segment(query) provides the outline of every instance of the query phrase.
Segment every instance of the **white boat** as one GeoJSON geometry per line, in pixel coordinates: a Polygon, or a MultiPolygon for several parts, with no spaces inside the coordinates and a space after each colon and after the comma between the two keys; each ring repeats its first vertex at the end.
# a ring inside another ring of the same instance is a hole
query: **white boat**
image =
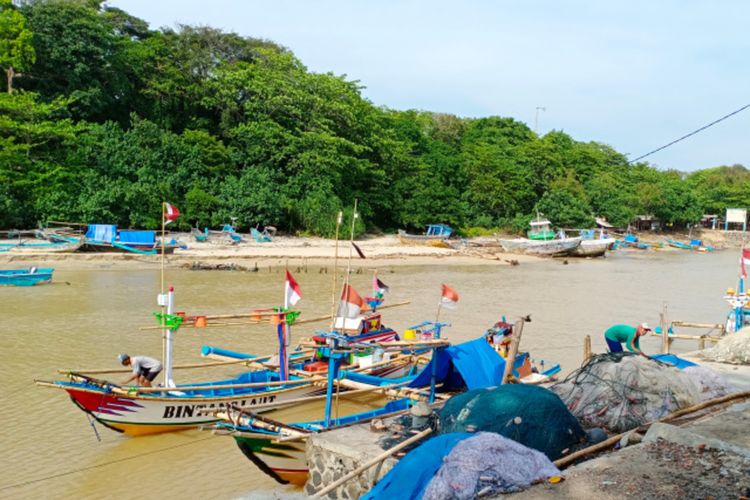
{"type": "Polygon", "coordinates": [[[505,251],[512,253],[519,253],[544,256],[560,256],[569,255],[581,245],[582,238],[578,237],[574,238],[564,238],[549,240],[533,240],[525,238],[505,239],[498,239],[498,241],[505,251]]]}
{"type": "Polygon", "coordinates": [[[581,245],[571,252],[571,256],[586,257],[595,257],[604,256],[607,250],[611,250],[617,240],[608,236],[606,232],[599,230],[597,235],[597,230],[593,229],[587,229],[585,230],[580,230],[580,235],[582,239],[581,245]]]}

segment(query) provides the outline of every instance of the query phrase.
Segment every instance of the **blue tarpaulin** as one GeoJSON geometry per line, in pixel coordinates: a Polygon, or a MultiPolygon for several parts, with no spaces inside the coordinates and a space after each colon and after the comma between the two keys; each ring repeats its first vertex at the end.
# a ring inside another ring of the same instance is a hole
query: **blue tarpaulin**
{"type": "Polygon", "coordinates": [[[480,338],[436,351],[436,355],[409,386],[412,387],[424,387],[430,385],[433,363],[437,363],[436,381],[443,384],[443,390],[450,390],[468,388],[469,390],[500,385],[505,367],[505,361],[489,344],[484,338],[480,338]]]}
{"type": "Polygon", "coordinates": [[[112,243],[116,238],[117,231],[115,225],[97,224],[90,224],[87,229],[85,236],[89,241],[112,243]]]}
{"type": "Polygon", "coordinates": [[[154,231],[145,231],[123,230],[119,230],[119,240],[121,244],[134,245],[151,246],[155,245],[156,239],[154,231]]]}
{"type": "Polygon", "coordinates": [[[429,482],[442,466],[444,457],[462,440],[476,435],[474,434],[461,432],[441,435],[429,440],[410,452],[385,476],[377,484],[371,491],[362,496],[360,500],[370,500],[391,498],[406,499],[416,499],[421,498],[429,482]]]}

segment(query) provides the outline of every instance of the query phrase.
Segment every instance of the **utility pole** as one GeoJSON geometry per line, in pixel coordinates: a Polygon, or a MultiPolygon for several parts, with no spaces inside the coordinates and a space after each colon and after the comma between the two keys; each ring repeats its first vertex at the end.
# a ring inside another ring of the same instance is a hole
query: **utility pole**
{"type": "Polygon", "coordinates": [[[538,134],[538,125],[539,111],[546,111],[546,107],[538,106],[536,108],[535,119],[534,128],[534,132],[538,134]]]}

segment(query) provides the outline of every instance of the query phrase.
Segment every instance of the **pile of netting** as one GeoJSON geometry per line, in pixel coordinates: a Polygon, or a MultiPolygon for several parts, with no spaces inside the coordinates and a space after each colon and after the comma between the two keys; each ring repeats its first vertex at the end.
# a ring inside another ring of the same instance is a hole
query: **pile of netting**
{"type": "Polygon", "coordinates": [[[712,348],[702,351],[702,355],[707,359],[722,362],[734,364],[750,364],[750,327],[746,327],[738,332],[726,335],[712,348]]]}
{"type": "Polygon", "coordinates": [[[543,453],[552,460],[559,458],[566,451],[580,443],[585,435],[579,423],[556,394],[542,387],[520,384],[511,384],[488,389],[477,389],[451,397],[438,412],[438,430],[439,434],[458,432],[494,432],[543,453]]]}
{"type": "Polygon", "coordinates": [[[707,368],[696,366],[680,370],[673,366],[628,353],[607,353],[593,356],[585,365],[573,372],[564,380],[551,388],[564,402],[585,427],[602,427],[613,432],[623,432],[659,419],[677,410],[691,406],[707,399],[732,392],[724,378],[707,368]]]}
{"type": "Polygon", "coordinates": [[[539,481],[543,481],[553,476],[557,476],[561,473],[544,454],[494,433],[481,432],[458,443],[443,460],[443,464],[427,486],[422,499],[429,500],[469,499],[504,493],[518,492],[539,481]]]}

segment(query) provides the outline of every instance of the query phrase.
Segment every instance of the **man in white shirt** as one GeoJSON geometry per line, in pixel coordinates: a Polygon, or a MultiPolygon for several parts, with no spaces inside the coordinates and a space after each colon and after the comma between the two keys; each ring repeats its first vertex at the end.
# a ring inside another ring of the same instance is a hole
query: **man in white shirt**
{"type": "Polygon", "coordinates": [[[118,355],[118,359],[123,366],[131,366],[133,371],[133,375],[119,385],[126,385],[135,380],[139,386],[151,387],[151,383],[162,370],[162,365],[158,360],[145,356],[137,356],[131,357],[127,354],[123,353],[118,355]]]}

